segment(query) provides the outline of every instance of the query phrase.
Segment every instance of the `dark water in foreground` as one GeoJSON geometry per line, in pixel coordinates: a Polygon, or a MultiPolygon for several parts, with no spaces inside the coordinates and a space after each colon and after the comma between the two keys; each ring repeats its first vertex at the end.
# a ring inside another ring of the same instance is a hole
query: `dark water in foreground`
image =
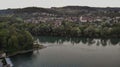
{"type": "Polygon", "coordinates": [[[118,39],[98,39],[80,38],[72,38],[54,37],[39,37],[39,39],[40,43],[48,47],[40,50],[25,54],[21,55],[16,55],[18,56],[11,57],[12,61],[15,66],[16,67],[120,67],[120,40],[118,39]]]}

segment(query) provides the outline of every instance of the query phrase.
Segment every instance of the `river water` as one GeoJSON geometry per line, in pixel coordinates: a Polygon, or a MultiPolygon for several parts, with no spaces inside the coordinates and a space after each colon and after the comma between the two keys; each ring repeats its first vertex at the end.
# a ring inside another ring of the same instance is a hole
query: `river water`
{"type": "Polygon", "coordinates": [[[120,39],[102,39],[84,38],[72,38],[60,37],[56,37],[40,36],[42,37],[38,37],[34,38],[36,39],[43,45],[48,47],[43,49],[42,49],[31,52],[26,54],[18,55],[11,57],[11,59],[15,67],[120,67],[120,39]]]}

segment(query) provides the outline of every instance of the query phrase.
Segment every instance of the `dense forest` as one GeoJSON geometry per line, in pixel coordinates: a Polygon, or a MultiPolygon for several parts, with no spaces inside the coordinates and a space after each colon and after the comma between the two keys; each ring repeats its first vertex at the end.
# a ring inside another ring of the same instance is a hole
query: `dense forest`
{"type": "Polygon", "coordinates": [[[44,23],[34,24],[35,23],[26,24],[24,25],[28,25],[26,27],[29,32],[31,32],[31,34],[38,36],[43,35],[54,36],[58,36],[73,37],[97,37],[102,38],[100,37],[105,38],[112,37],[119,38],[120,36],[120,23],[117,23],[111,24],[103,22],[99,25],[95,26],[97,25],[88,24],[90,23],[82,25],[70,22],[63,22],[62,25],[61,25],[57,27],[52,24],[48,23],[44,23]]]}
{"type": "Polygon", "coordinates": [[[19,20],[11,17],[1,17],[0,20],[0,51],[9,52],[13,52],[17,51],[24,50],[32,49],[33,47],[33,38],[30,33],[26,30],[18,27],[17,25],[21,24],[23,22],[19,20]]]}

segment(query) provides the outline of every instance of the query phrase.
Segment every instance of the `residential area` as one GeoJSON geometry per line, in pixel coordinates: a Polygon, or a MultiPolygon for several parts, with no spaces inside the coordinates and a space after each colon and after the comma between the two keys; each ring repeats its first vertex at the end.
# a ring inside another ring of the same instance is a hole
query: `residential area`
{"type": "Polygon", "coordinates": [[[119,23],[120,21],[120,16],[113,17],[101,16],[92,16],[88,15],[76,16],[60,16],[52,14],[44,13],[40,14],[42,13],[33,13],[29,15],[27,13],[25,18],[23,18],[24,20],[24,22],[29,23],[54,23],[56,25],[61,25],[62,22],[71,22],[81,24],[87,23],[96,24],[97,23],[98,24],[102,22],[113,23],[119,23]]]}

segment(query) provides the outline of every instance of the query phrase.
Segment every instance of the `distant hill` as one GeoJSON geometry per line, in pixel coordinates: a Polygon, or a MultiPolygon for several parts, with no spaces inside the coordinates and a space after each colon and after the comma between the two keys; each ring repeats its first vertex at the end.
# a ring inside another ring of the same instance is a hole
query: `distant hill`
{"type": "Polygon", "coordinates": [[[13,12],[17,13],[21,13],[25,12],[30,13],[39,12],[52,13],[57,13],[55,11],[48,8],[44,8],[34,7],[25,7],[27,8],[17,9],[13,12]]]}
{"type": "Polygon", "coordinates": [[[15,13],[14,12],[14,10],[12,8],[11,10],[7,9],[8,10],[0,10],[0,15],[9,14],[15,13]]]}
{"type": "Polygon", "coordinates": [[[57,7],[47,8],[33,7],[20,8],[22,9],[18,8],[19,9],[10,9],[4,10],[0,10],[0,15],[3,14],[9,14],[16,13],[14,14],[25,13],[32,13],[36,12],[43,13],[58,14],[63,15],[68,15],[77,16],[86,14],[97,15],[105,14],[110,13],[120,13],[120,8],[118,8],[114,7],[116,8],[111,7],[113,8],[109,7],[103,8],[99,7],[95,7],[81,6],[67,6],[63,7],[57,7]]]}

